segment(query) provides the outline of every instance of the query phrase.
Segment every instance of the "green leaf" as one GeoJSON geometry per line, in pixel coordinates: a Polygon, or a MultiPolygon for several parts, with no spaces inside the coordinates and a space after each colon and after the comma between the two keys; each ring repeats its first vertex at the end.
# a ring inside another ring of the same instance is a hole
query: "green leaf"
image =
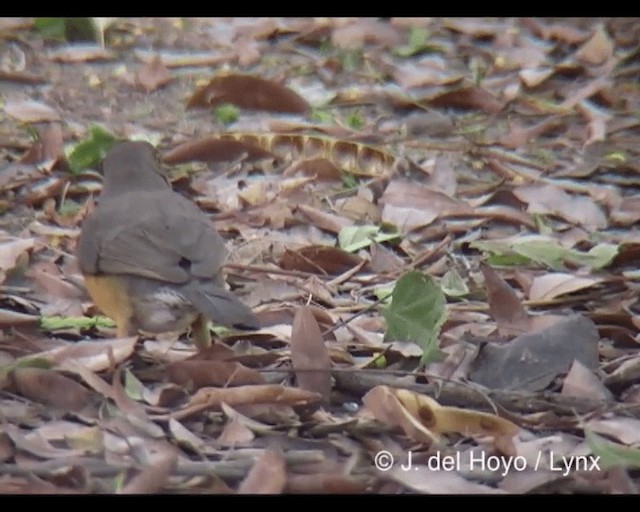
{"type": "Polygon", "coordinates": [[[392,50],[394,54],[400,57],[409,57],[432,50],[436,50],[438,49],[428,44],[429,32],[421,27],[411,27],[409,33],[407,45],[398,46],[392,50]]]}
{"type": "Polygon", "coordinates": [[[532,261],[557,270],[563,269],[565,262],[571,262],[575,264],[587,266],[593,269],[600,269],[608,265],[618,253],[619,249],[616,245],[603,243],[594,246],[587,252],[580,251],[575,249],[568,249],[555,240],[546,236],[536,235],[532,235],[506,240],[474,241],[469,246],[490,254],[489,259],[492,265],[524,265],[532,261]]]}
{"type": "Polygon", "coordinates": [[[124,388],[127,395],[134,400],[139,401],[143,399],[144,386],[140,380],[128,369],[125,369],[124,376],[124,388]]]}
{"type": "Polygon", "coordinates": [[[621,466],[629,468],[640,468],[640,449],[634,447],[630,447],[609,441],[589,430],[585,428],[585,438],[595,457],[599,457],[599,465],[601,469],[613,466],[621,466]]]}
{"type": "Polygon", "coordinates": [[[365,124],[365,121],[360,111],[354,110],[349,113],[346,118],[346,123],[351,129],[358,130],[362,130],[365,124]]]}
{"type": "Polygon", "coordinates": [[[214,116],[217,122],[226,126],[230,125],[237,121],[239,117],[240,113],[240,109],[236,106],[229,103],[225,103],[218,106],[214,109],[214,116]]]}
{"type": "Polygon", "coordinates": [[[447,295],[451,297],[462,297],[469,294],[469,289],[457,270],[454,268],[445,273],[440,282],[441,290],[447,295]]]}
{"type": "Polygon", "coordinates": [[[68,151],[67,159],[72,173],[77,174],[87,169],[96,168],[106,155],[108,151],[114,144],[117,140],[115,136],[100,126],[98,125],[92,125],[89,129],[89,136],[84,140],[80,142],[68,151]]]}
{"type": "Polygon", "coordinates": [[[373,225],[365,225],[361,226],[351,226],[341,229],[338,235],[338,241],[339,247],[348,252],[354,252],[368,246],[373,242],[381,243],[399,238],[399,233],[396,231],[388,232],[382,231],[380,227],[373,225]]]}
{"type": "Polygon", "coordinates": [[[388,285],[390,286],[385,286],[374,288],[373,292],[377,299],[386,303],[390,302],[393,291],[394,286],[388,285]]]}
{"type": "Polygon", "coordinates": [[[90,317],[69,317],[53,316],[51,317],[42,317],[39,324],[40,328],[47,331],[53,331],[67,329],[87,329],[95,327],[115,327],[115,323],[107,317],[102,316],[90,317]]]}
{"type": "Polygon", "coordinates": [[[593,247],[586,253],[575,250],[571,250],[569,254],[568,260],[595,269],[601,269],[609,265],[619,252],[619,246],[612,244],[602,243],[593,247]]]}
{"type": "Polygon", "coordinates": [[[512,247],[513,251],[534,261],[542,263],[547,266],[554,269],[562,269],[564,260],[568,254],[568,250],[553,240],[532,239],[528,240],[516,241],[512,247]]]}
{"type": "Polygon", "coordinates": [[[36,18],[34,22],[34,27],[38,33],[47,39],[59,41],[96,41],[98,37],[97,27],[93,18],[83,17],[77,17],[49,18],[46,17],[42,18],[36,18]]]}
{"type": "Polygon", "coordinates": [[[357,188],[359,184],[359,181],[357,177],[356,177],[352,174],[347,172],[343,172],[342,175],[342,181],[343,185],[347,190],[351,190],[357,188]]]}
{"type": "Polygon", "coordinates": [[[441,353],[438,347],[438,338],[442,324],[446,320],[445,297],[442,291],[432,278],[416,271],[404,275],[398,280],[393,291],[391,305],[381,311],[388,325],[385,334],[385,341],[407,340],[412,341],[421,347],[423,351],[421,363],[430,362],[441,357],[441,353]]]}
{"type": "Polygon", "coordinates": [[[65,18],[41,17],[43,18],[35,18],[34,25],[35,30],[44,38],[54,40],[62,41],[66,40],[66,25],[65,18]]]}
{"type": "Polygon", "coordinates": [[[312,120],[322,124],[334,124],[334,115],[329,111],[325,109],[318,108],[314,108],[310,116],[312,120]]]}

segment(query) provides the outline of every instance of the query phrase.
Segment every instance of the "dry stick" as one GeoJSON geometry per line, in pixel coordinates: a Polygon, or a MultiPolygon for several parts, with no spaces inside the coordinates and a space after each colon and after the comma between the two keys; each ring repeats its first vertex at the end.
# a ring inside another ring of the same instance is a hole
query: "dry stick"
{"type": "Polygon", "coordinates": [[[304,278],[317,277],[329,277],[327,276],[319,276],[316,274],[310,272],[298,271],[289,271],[276,268],[266,267],[254,265],[246,265],[235,263],[227,263],[223,266],[230,269],[259,273],[267,273],[287,276],[304,278]]]}

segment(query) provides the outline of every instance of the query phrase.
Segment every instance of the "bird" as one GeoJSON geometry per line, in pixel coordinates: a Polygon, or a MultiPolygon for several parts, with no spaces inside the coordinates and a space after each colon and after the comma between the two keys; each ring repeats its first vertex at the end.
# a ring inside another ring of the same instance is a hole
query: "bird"
{"type": "Polygon", "coordinates": [[[153,145],[143,141],[119,141],[108,151],[102,162],[103,185],[96,208],[83,222],[77,245],[76,255],[88,293],[98,309],[115,322],[117,337],[135,336],[138,332],[155,334],[191,331],[196,347],[201,351],[212,344],[208,320],[227,327],[250,330],[259,328],[258,320],[251,309],[226,288],[222,267],[227,256],[225,242],[212,225],[208,217],[191,201],[172,189],[153,145]]]}

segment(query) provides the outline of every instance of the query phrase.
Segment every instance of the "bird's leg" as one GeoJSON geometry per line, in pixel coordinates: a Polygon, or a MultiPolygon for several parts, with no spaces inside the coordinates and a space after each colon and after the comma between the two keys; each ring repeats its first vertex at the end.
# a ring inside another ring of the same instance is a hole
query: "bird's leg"
{"type": "Polygon", "coordinates": [[[209,330],[207,318],[202,315],[198,315],[191,327],[192,331],[192,336],[195,343],[199,351],[202,351],[211,346],[211,335],[209,330]]]}

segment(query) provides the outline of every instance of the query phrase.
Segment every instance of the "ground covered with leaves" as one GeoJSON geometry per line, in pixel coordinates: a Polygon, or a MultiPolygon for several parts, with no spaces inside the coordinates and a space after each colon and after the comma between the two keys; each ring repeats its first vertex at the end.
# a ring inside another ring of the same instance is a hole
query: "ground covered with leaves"
{"type": "Polygon", "coordinates": [[[640,19],[170,19],[5,19],[0,29],[0,493],[518,493],[638,493],[640,482],[640,381],[638,284],[640,259],[640,19]],[[230,289],[252,307],[263,327],[257,332],[232,332],[213,327],[217,342],[198,354],[188,334],[115,339],[113,324],[96,310],[85,291],[74,253],[82,222],[100,197],[100,161],[115,139],[144,139],[157,146],[175,190],[196,201],[225,239],[231,255],[225,268],[230,289]]]}

